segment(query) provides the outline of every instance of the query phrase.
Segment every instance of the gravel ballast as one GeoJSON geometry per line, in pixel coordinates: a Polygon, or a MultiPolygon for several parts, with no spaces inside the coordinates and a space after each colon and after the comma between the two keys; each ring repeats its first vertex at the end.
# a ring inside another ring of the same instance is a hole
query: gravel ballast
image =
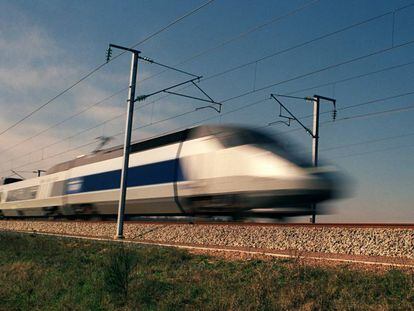
{"type": "MultiPolygon", "coordinates": [[[[124,234],[126,239],[158,242],[163,243],[182,243],[209,246],[253,248],[275,250],[288,250],[300,252],[317,252],[339,254],[396,257],[414,259],[414,230],[409,228],[337,227],[333,226],[321,227],[295,226],[262,226],[240,225],[202,224],[163,224],[141,223],[126,223],[124,227],[124,234]]],[[[41,221],[16,221],[2,220],[0,224],[0,230],[15,231],[39,232],[112,238],[115,232],[116,224],[111,222],[95,222],[67,221],[63,222],[41,221]]]]}

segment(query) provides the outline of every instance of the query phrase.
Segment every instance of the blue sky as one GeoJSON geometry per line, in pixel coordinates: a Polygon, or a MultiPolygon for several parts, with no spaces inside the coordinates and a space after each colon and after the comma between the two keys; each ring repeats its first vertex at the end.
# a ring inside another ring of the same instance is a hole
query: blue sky
{"type": "MultiPolygon", "coordinates": [[[[207,78],[199,84],[215,99],[224,102],[223,115],[219,116],[212,110],[193,111],[200,103],[177,97],[155,97],[143,102],[148,106],[137,110],[134,127],[145,126],[133,133],[136,140],[199,123],[237,122],[253,126],[264,126],[278,118],[277,104],[268,99],[270,93],[291,93],[298,96],[318,94],[337,98],[338,120],[332,123],[328,113],[321,115],[320,147],[322,159],[337,166],[354,181],[353,197],[331,203],[335,214],[320,217],[321,221],[414,222],[413,164],[414,158],[413,94],[399,95],[414,92],[414,8],[409,1],[222,1],[216,0],[196,13],[139,46],[142,54],[160,62],[173,65],[207,78]],[[209,77],[246,63],[251,64],[213,78],[209,77]],[[156,122],[185,112],[189,114],[163,122],[156,122]],[[370,22],[338,31],[371,18],[370,22]],[[320,37],[325,37],[308,44],[303,43],[320,37]]],[[[71,84],[104,60],[108,43],[132,45],[206,1],[4,1],[0,1],[0,120],[1,130],[12,124],[71,84]]],[[[96,137],[102,135],[109,136],[123,131],[126,91],[83,113],[85,108],[127,86],[129,72],[130,56],[125,54],[18,126],[0,136],[0,169],[5,176],[11,168],[24,172],[49,167],[55,163],[89,152],[96,137]],[[28,138],[77,113],[79,115],[33,138],[28,138]],[[96,127],[77,136],[77,133],[92,127],[96,127]],[[75,148],[90,143],[83,148],[75,148]]],[[[152,77],[163,70],[152,65],[140,63],[138,93],[143,94],[169,86],[187,77],[170,71],[152,77]]],[[[305,155],[310,156],[311,141],[309,136],[294,123],[290,128],[278,123],[266,129],[288,141],[295,141],[305,155]]],[[[284,103],[300,118],[312,113],[311,104],[303,101],[284,99],[284,103]]],[[[123,136],[118,134],[111,144],[120,144],[123,136]]],[[[322,111],[329,112],[331,105],[323,104],[322,111]]],[[[311,118],[304,118],[303,122],[310,126],[311,118]]],[[[189,88],[184,91],[194,95],[195,91],[189,88]]]]}

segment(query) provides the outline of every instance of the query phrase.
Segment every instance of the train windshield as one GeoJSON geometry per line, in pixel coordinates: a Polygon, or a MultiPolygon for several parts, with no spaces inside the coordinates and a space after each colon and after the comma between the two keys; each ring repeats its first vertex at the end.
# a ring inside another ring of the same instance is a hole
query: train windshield
{"type": "Polygon", "coordinates": [[[215,135],[219,140],[222,145],[226,148],[229,148],[248,144],[255,145],[261,148],[276,154],[298,165],[303,167],[307,167],[312,166],[310,162],[303,159],[292,152],[283,144],[281,142],[267,134],[256,130],[238,129],[228,129],[219,132],[215,135]]]}

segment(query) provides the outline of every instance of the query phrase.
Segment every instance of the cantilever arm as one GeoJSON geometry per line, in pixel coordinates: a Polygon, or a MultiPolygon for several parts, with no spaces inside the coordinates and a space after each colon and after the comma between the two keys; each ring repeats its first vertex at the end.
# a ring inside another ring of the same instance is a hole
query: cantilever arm
{"type": "Polygon", "coordinates": [[[180,83],[174,85],[164,89],[148,94],[139,96],[135,98],[134,102],[136,101],[140,101],[144,100],[149,97],[160,93],[165,92],[169,90],[185,84],[192,82],[201,78],[203,77],[199,76],[198,77],[190,79],[180,83]]]}
{"type": "Polygon", "coordinates": [[[134,102],[137,101],[142,101],[151,96],[162,93],[166,93],[169,94],[183,97],[205,102],[210,103],[211,105],[200,107],[195,109],[198,110],[208,108],[214,109],[216,112],[221,113],[222,104],[215,101],[201,88],[195,83],[196,80],[200,80],[202,77],[200,76],[196,76],[198,77],[179,83],[169,87],[149,94],[138,96],[135,98],[134,102]],[[185,94],[180,93],[172,91],[171,90],[177,87],[188,83],[192,83],[202,94],[206,96],[206,98],[202,98],[185,94]],[[214,106],[212,106],[217,104],[218,108],[214,106]]]}
{"type": "Polygon", "coordinates": [[[221,113],[222,104],[221,103],[217,103],[215,102],[211,104],[219,105],[218,106],[219,108],[214,107],[216,106],[209,105],[196,108],[195,110],[200,110],[208,108],[210,108],[214,110],[218,113],[221,113]]]}
{"type": "Polygon", "coordinates": [[[305,130],[307,132],[314,138],[315,138],[315,136],[312,131],[308,128],[298,119],[288,110],[274,94],[271,94],[271,98],[275,99],[279,104],[292,118],[293,119],[299,123],[305,130]]]}

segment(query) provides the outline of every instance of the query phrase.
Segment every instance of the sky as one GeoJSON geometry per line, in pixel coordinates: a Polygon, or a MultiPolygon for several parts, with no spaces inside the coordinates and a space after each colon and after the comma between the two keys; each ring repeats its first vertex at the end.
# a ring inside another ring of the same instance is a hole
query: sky
{"type": "MultiPolygon", "coordinates": [[[[350,181],[351,191],[346,198],[329,203],[332,214],[317,217],[319,222],[414,222],[414,122],[414,2],[400,0],[388,1],[290,0],[278,1],[216,0],[136,47],[144,56],[204,77],[199,84],[214,100],[224,103],[221,115],[210,109],[194,110],[205,104],[189,99],[161,94],[138,103],[134,117],[133,139],[137,140],[203,123],[236,123],[263,128],[287,143],[294,142],[299,153],[311,158],[311,137],[294,121],[289,128],[282,123],[268,124],[279,120],[279,106],[270,97],[270,93],[287,94],[302,97],[316,94],[336,98],[338,111],[337,120],[332,122],[332,105],[327,102],[321,103],[320,153],[321,161],[337,167],[350,181]]],[[[0,133],[58,94],[105,61],[105,54],[109,43],[132,46],[207,1],[184,0],[112,1],[39,1],[0,0],[0,133]]],[[[91,152],[98,145],[98,136],[113,136],[110,145],[122,144],[131,56],[126,52],[16,126],[0,134],[0,176],[9,176],[12,168],[25,177],[33,177],[32,170],[47,168],[57,163],[91,152]]],[[[186,80],[188,76],[139,61],[137,94],[147,94],[186,80]]],[[[307,126],[311,127],[312,104],[303,100],[283,98],[282,102],[307,126]]],[[[200,95],[194,87],[187,87],[181,91],[194,96],[200,95]]]]}

